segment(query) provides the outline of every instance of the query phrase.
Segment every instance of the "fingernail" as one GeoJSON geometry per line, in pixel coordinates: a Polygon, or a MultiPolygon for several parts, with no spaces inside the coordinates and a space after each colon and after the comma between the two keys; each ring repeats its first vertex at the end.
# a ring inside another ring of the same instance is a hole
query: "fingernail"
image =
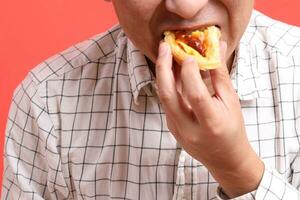
{"type": "Polygon", "coordinates": [[[167,43],[164,42],[160,44],[159,49],[159,56],[163,56],[166,55],[169,49],[169,45],[168,47],[167,43]]]}
{"type": "Polygon", "coordinates": [[[195,59],[192,57],[191,56],[187,57],[184,61],[183,64],[188,64],[195,63],[195,59]]]}

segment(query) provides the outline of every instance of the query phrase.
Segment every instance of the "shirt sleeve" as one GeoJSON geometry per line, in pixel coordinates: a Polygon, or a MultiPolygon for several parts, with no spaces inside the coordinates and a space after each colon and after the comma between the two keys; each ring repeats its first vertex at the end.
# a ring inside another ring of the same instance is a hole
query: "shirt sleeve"
{"type": "Polygon", "coordinates": [[[46,105],[38,93],[37,86],[29,75],[16,90],[14,94],[9,114],[6,130],[5,138],[4,161],[4,170],[2,188],[2,199],[63,199],[68,197],[69,191],[63,176],[61,169],[61,160],[59,155],[59,151],[57,143],[58,138],[56,136],[53,124],[50,119],[46,105]]]}
{"type": "MultiPolygon", "coordinates": [[[[295,188],[299,186],[299,178],[297,177],[298,182],[295,182],[295,177],[291,184],[275,169],[265,164],[265,168],[263,176],[261,181],[257,189],[257,190],[251,192],[235,198],[232,199],[235,200],[296,200],[300,199],[300,192],[295,188]]],[[[217,199],[222,200],[226,200],[230,199],[224,193],[220,187],[219,186],[218,191],[217,199]]],[[[299,171],[300,167],[298,162],[298,164],[299,171]]]]}

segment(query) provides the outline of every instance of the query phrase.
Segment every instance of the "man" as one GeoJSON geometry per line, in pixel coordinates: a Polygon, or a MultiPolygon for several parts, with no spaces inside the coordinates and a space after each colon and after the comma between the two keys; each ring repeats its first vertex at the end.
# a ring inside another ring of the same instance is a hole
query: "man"
{"type": "Polygon", "coordinates": [[[284,199],[288,200],[299,199],[300,175],[299,139],[300,61],[299,56],[300,29],[271,19],[253,10],[253,0],[242,1],[236,0],[112,0],[121,25],[113,28],[48,59],[32,71],[15,92],[7,128],[5,154],[5,168],[2,199],[231,199],[284,199]],[[218,69],[200,74],[198,66],[192,58],[186,59],[181,66],[174,67],[169,45],[161,41],[163,32],[167,30],[191,30],[216,24],[222,35],[220,40],[222,64],[218,69]],[[213,87],[215,94],[210,94],[207,87],[213,87]],[[205,84],[204,79],[211,79],[211,84],[205,84]]]}

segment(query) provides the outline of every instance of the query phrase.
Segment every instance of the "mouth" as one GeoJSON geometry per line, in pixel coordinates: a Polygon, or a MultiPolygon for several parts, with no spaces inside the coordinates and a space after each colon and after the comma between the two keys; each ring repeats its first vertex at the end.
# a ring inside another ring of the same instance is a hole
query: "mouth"
{"type": "Polygon", "coordinates": [[[161,39],[164,39],[165,36],[164,35],[165,31],[172,31],[170,32],[180,31],[182,32],[183,31],[187,33],[198,30],[202,31],[203,30],[207,28],[208,27],[213,26],[217,27],[221,32],[221,26],[220,26],[217,24],[205,24],[203,25],[184,26],[174,26],[168,27],[164,29],[163,30],[161,34],[161,39]]]}

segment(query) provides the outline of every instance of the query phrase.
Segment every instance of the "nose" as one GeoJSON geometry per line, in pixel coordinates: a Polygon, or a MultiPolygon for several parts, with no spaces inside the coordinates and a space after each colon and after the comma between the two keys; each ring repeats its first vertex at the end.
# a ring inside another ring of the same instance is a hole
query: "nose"
{"type": "Polygon", "coordinates": [[[180,16],[183,18],[187,19],[191,18],[197,14],[199,10],[200,10],[207,4],[208,0],[166,0],[165,3],[166,9],[171,12],[180,16]]]}

